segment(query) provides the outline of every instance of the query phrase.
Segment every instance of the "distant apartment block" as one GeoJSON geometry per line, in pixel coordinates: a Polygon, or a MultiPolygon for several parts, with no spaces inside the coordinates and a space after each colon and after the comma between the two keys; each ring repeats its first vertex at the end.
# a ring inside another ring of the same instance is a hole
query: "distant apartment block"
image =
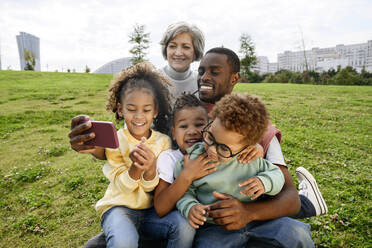
{"type": "Polygon", "coordinates": [[[258,73],[262,75],[263,74],[270,73],[274,73],[278,71],[278,63],[270,63],[267,57],[265,56],[258,56],[257,59],[257,64],[253,66],[253,71],[258,73]]]}
{"type": "Polygon", "coordinates": [[[314,70],[318,72],[326,71],[332,68],[336,70],[339,65],[342,69],[347,66],[351,66],[360,72],[364,66],[367,71],[372,72],[372,40],[367,41],[369,42],[359,44],[347,45],[343,45],[343,44],[328,48],[319,48],[315,47],[310,50],[302,51],[285,51],[277,55],[277,63],[270,63],[266,56],[258,56],[258,64],[253,69],[261,74],[272,73],[284,69],[292,71],[301,72],[305,70],[314,70]]]}
{"type": "Polygon", "coordinates": [[[257,62],[253,67],[253,71],[259,73],[263,74],[268,72],[269,61],[267,57],[265,56],[257,56],[257,62]]]}
{"type": "Polygon", "coordinates": [[[34,57],[35,55],[35,65],[34,69],[35,71],[39,71],[41,70],[40,65],[40,39],[37,37],[33,35],[24,32],[20,32],[20,34],[16,36],[17,41],[20,60],[20,69],[23,70],[25,69],[26,65],[25,55],[25,51],[29,51],[34,57]]]}
{"type": "Polygon", "coordinates": [[[131,57],[125,57],[123,58],[117,59],[109,62],[100,67],[92,73],[109,74],[116,74],[132,65],[130,58],[131,57]]]}
{"type": "Polygon", "coordinates": [[[343,68],[347,66],[351,66],[360,72],[364,66],[367,71],[372,71],[372,40],[370,40],[366,43],[347,45],[337,45],[336,47],[324,48],[312,48],[311,50],[291,52],[293,51],[287,51],[278,54],[278,69],[285,69],[293,71],[303,71],[307,69],[314,70],[319,72],[328,70],[332,68],[336,70],[339,65],[343,68]]]}
{"type": "Polygon", "coordinates": [[[278,63],[269,63],[268,68],[268,73],[274,73],[278,71],[278,63]]]}

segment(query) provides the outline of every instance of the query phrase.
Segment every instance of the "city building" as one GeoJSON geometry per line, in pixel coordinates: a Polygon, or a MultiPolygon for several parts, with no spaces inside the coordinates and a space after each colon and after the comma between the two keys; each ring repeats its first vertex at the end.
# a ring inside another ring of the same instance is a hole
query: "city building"
{"type": "Polygon", "coordinates": [[[268,68],[268,73],[272,73],[272,74],[278,71],[278,63],[269,63],[268,68]]]}
{"type": "Polygon", "coordinates": [[[257,59],[257,64],[253,66],[253,71],[258,73],[261,75],[269,73],[274,73],[278,71],[278,63],[270,63],[268,58],[265,56],[258,56],[257,59]]]}
{"type": "Polygon", "coordinates": [[[25,54],[30,53],[30,55],[34,57],[35,59],[35,64],[34,69],[35,71],[39,71],[41,70],[40,63],[40,39],[34,35],[23,32],[20,32],[20,34],[16,36],[17,41],[20,60],[20,70],[24,70],[27,64],[26,60],[25,59],[25,54]]]}
{"type": "Polygon", "coordinates": [[[128,57],[124,57],[124,58],[117,59],[109,62],[100,67],[92,73],[111,74],[116,74],[132,65],[131,61],[129,60],[132,58],[128,57]]]}
{"type": "Polygon", "coordinates": [[[263,74],[268,73],[269,67],[269,61],[267,57],[265,56],[257,56],[257,62],[252,68],[253,72],[258,72],[256,73],[263,74]]]}
{"type": "Polygon", "coordinates": [[[342,68],[349,66],[354,67],[359,73],[363,67],[368,71],[372,72],[372,39],[367,42],[358,44],[346,45],[341,44],[334,47],[324,48],[319,48],[315,47],[310,50],[302,51],[287,51],[278,54],[278,68],[279,70],[283,69],[301,72],[305,70],[314,70],[319,72],[326,71],[331,68],[336,69],[339,65],[342,68]]]}
{"type": "Polygon", "coordinates": [[[253,67],[253,71],[260,73],[261,75],[267,73],[274,73],[279,70],[283,69],[297,72],[301,72],[307,70],[313,70],[318,72],[327,71],[333,69],[337,70],[337,66],[344,68],[348,66],[355,68],[359,73],[364,67],[367,71],[372,72],[372,40],[370,40],[365,43],[346,45],[341,44],[334,47],[322,48],[315,47],[310,50],[300,51],[285,51],[277,55],[277,63],[270,63],[267,57],[263,56],[257,56],[257,64],[253,67]]]}

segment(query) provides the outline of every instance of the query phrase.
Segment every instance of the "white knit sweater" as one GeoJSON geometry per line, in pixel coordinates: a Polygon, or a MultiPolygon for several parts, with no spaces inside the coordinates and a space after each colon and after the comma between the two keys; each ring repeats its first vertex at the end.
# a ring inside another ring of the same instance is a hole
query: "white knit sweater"
{"type": "MultiPolygon", "coordinates": [[[[183,92],[189,93],[193,93],[197,91],[198,90],[197,83],[197,72],[193,72],[190,68],[184,72],[179,72],[175,71],[169,64],[164,67],[160,69],[160,72],[166,75],[172,82],[174,86],[173,87],[169,87],[169,90],[172,96],[172,104],[174,103],[176,98],[180,96],[183,92]]],[[[198,94],[195,95],[198,97],[198,94]]]]}

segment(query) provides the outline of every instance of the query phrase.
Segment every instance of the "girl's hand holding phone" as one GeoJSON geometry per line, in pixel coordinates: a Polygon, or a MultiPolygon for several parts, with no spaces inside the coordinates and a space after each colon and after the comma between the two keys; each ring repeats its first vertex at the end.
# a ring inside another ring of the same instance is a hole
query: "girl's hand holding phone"
{"type": "Polygon", "coordinates": [[[92,141],[96,139],[96,134],[93,129],[93,121],[91,121],[90,117],[85,115],[81,115],[79,116],[75,116],[71,121],[71,129],[69,134],[70,144],[71,148],[76,151],[80,153],[89,153],[93,155],[97,158],[102,160],[106,159],[103,147],[98,146],[92,141]]]}

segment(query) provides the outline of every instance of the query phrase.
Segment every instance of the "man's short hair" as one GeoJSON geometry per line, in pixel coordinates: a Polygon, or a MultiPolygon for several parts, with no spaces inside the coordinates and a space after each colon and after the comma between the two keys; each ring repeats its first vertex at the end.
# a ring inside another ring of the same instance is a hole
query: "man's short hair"
{"type": "Polygon", "coordinates": [[[204,52],[205,41],[204,36],[202,32],[197,26],[188,24],[189,23],[183,22],[179,22],[169,25],[162,38],[160,42],[163,57],[167,60],[167,48],[168,44],[173,38],[179,34],[184,33],[188,33],[192,38],[193,45],[194,49],[195,61],[199,61],[202,57],[204,52]]]}
{"type": "Polygon", "coordinates": [[[240,60],[236,53],[233,51],[227,48],[221,47],[215,47],[217,48],[213,48],[206,52],[206,54],[211,53],[223,54],[227,56],[228,60],[228,63],[230,66],[232,73],[239,73],[240,71],[240,60]]]}

